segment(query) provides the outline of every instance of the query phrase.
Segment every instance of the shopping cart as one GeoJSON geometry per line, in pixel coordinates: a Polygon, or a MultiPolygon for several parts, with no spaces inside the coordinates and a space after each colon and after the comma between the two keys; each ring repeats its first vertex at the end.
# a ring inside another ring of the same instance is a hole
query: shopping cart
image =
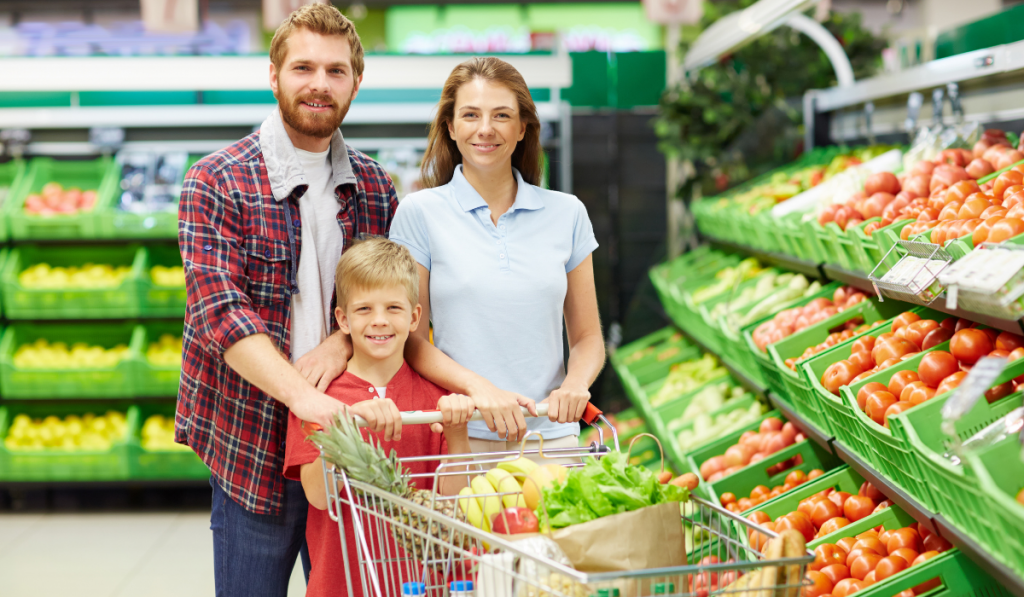
{"type": "MultiPolygon", "coordinates": [[[[445,501],[456,511],[456,501],[467,496],[433,495],[429,504],[420,504],[351,478],[322,458],[329,517],[338,524],[349,594],[382,597],[421,595],[444,597],[457,594],[460,581],[474,581],[474,590],[465,594],[477,597],[584,597],[608,595],[626,597],[737,594],[747,597],[799,597],[807,566],[815,558],[809,550],[799,557],[769,560],[746,539],[756,531],[771,539],[778,535],[712,503],[691,496],[690,501],[681,505],[681,518],[685,530],[689,565],[649,570],[585,573],[545,555],[533,540],[521,541],[484,531],[434,508],[445,501]],[[730,583],[750,571],[775,567],[778,581],[744,590],[727,588],[730,583]],[[357,553],[348,553],[347,532],[354,535],[357,553]],[[352,559],[358,563],[359,578],[353,578],[349,564],[352,559]]],[[[433,477],[435,489],[441,477],[466,475],[467,464],[485,470],[499,462],[534,454],[541,458],[580,458],[599,458],[612,448],[597,442],[582,447],[544,450],[542,437],[530,432],[518,451],[407,458],[400,461],[439,461],[436,472],[407,477],[433,477]],[[540,441],[537,450],[524,450],[525,442],[533,436],[540,441]]],[[[428,410],[402,414],[403,425],[440,422],[440,413],[428,410]]],[[[599,419],[611,429],[613,447],[619,449],[616,431],[595,407],[589,406],[582,420],[592,425],[599,419]]],[[[511,493],[491,493],[471,497],[507,496],[511,493]]],[[[546,405],[538,405],[538,416],[546,416],[546,405]]]]}

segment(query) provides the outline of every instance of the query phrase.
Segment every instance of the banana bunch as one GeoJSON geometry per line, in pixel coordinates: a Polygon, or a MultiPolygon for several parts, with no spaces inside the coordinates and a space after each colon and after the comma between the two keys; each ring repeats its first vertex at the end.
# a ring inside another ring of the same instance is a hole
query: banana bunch
{"type": "Polygon", "coordinates": [[[516,507],[527,507],[522,492],[522,484],[526,479],[528,474],[538,466],[534,462],[521,456],[516,460],[498,463],[497,467],[472,478],[470,486],[462,489],[459,494],[458,503],[470,524],[490,533],[492,518],[505,508],[516,507]]]}

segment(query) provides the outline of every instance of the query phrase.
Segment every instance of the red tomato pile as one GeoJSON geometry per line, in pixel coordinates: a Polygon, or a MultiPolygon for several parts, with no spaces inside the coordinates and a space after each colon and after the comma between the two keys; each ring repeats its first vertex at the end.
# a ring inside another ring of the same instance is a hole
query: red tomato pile
{"type": "MultiPolygon", "coordinates": [[[[750,464],[755,463],[777,452],[806,439],[793,424],[774,417],[769,417],[761,422],[758,432],[749,431],[744,433],[737,444],[729,447],[724,454],[712,457],[700,465],[700,476],[707,482],[715,482],[736,472],[750,464]]],[[[792,458],[766,469],[770,476],[803,463],[802,457],[798,455],[792,458]]]]}
{"type": "Polygon", "coordinates": [[[823,297],[814,299],[804,306],[781,311],[772,319],[760,325],[753,331],[752,336],[756,346],[763,352],[767,352],[767,346],[783,339],[799,331],[847,309],[866,299],[868,295],[853,287],[845,286],[839,288],[834,292],[832,300],[823,297]]]}
{"type": "Polygon", "coordinates": [[[59,183],[51,182],[43,186],[40,194],[31,194],[26,197],[24,209],[27,214],[42,215],[73,214],[90,210],[94,207],[96,200],[96,190],[83,191],[77,188],[64,189],[59,183]]]}
{"type": "MultiPolygon", "coordinates": [[[[689,593],[694,594],[698,597],[708,597],[710,592],[714,592],[731,584],[744,575],[735,569],[721,573],[708,571],[698,574],[691,575],[689,582],[689,593]]],[[[722,563],[718,556],[705,556],[698,564],[702,567],[722,563]]],[[[736,561],[731,558],[724,563],[732,563],[736,561]]]]}
{"type": "MultiPolygon", "coordinates": [[[[917,371],[907,370],[897,372],[890,379],[888,385],[876,382],[865,384],[857,393],[857,406],[877,424],[888,427],[888,418],[959,386],[972,366],[983,356],[1002,356],[1012,361],[1024,357],[1024,336],[988,329],[977,329],[972,321],[949,318],[940,323],[906,312],[897,317],[892,326],[894,333],[880,335],[867,354],[869,341],[859,346],[855,343],[850,359],[835,363],[826,370],[821,382],[828,390],[838,394],[838,388],[899,362],[948,340],[950,351],[937,350],[929,352],[922,357],[917,371]],[[848,383],[840,383],[867,357],[877,364],[876,368],[858,374],[848,383]]],[[[1013,393],[1024,380],[1023,376],[991,388],[985,394],[987,401],[992,403],[1013,393]]]]}
{"type": "MultiPolygon", "coordinates": [[[[833,544],[821,544],[814,550],[815,560],[808,566],[807,579],[810,583],[802,592],[803,597],[821,597],[827,595],[834,597],[845,597],[937,556],[952,547],[947,541],[931,533],[924,527],[915,523],[903,528],[887,530],[880,526],[853,537],[847,537],[833,544]]],[[[897,597],[911,597],[933,589],[941,583],[936,577],[900,593],[897,597]]]]}
{"type": "Polygon", "coordinates": [[[824,474],[823,469],[814,469],[807,473],[801,470],[794,470],[787,475],[782,485],[777,485],[771,489],[764,485],[759,485],[752,489],[749,496],[737,499],[734,493],[728,492],[723,494],[720,498],[721,505],[730,511],[738,513],[746,511],[795,488],[824,474]]]}
{"type": "MultiPolygon", "coordinates": [[[[746,518],[765,528],[777,532],[792,528],[802,533],[807,542],[826,536],[852,523],[890,506],[891,502],[868,482],[863,482],[856,496],[829,488],[800,501],[797,510],[778,517],[773,521],[764,511],[755,511],[746,518]]],[[[752,547],[758,550],[766,543],[768,538],[762,533],[752,530],[747,533],[752,547]]]]}
{"type": "Polygon", "coordinates": [[[931,242],[940,245],[949,240],[970,236],[973,246],[986,242],[999,243],[1024,232],[1024,164],[1001,174],[996,178],[991,189],[986,190],[964,187],[970,193],[962,197],[951,188],[945,195],[935,197],[935,207],[940,207],[940,211],[935,218],[927,221],[929,225],[924,229],[932,229],[929,238],[931,242]]]}

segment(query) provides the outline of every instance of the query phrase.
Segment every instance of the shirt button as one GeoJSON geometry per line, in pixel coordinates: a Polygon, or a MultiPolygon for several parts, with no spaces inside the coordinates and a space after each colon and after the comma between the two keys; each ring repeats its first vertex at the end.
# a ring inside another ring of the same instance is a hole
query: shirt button
{"type": "Polygon", "coordinates": [[[267,259],[270,259],[272,254],[271,250],[267,249],[268,250],[265,250],[264,254],[267,259]]]}
{"type": "Polygon", "coordinates": [[[504,254],[500,254],[499,256],[502,260],[503,258],[504,260],[505,256],[504,254]]]}
{"type": "Polygon", "coordinates": [[[293,222],[293,226],[298,227],[301,225],[301,221],[298,219],[294,219],[293,222]]]}
{"type": "Polygon", "coordinates": [[[499,229],[504,230],[505,228],[505,226],[500,224],[499,229]]]}
{"type": "Polygon", "coordinates": [[[212,245],[208,244],[204,246],[204,250],[207,251],[211,251],[213,247],[212,245]]]}
{"type": "Polygon", "coordinates": [[[368,391],[372,393],[373,391],[374,393],[374,389],[375,388],[372,387],[368,388],[368,391]]]}

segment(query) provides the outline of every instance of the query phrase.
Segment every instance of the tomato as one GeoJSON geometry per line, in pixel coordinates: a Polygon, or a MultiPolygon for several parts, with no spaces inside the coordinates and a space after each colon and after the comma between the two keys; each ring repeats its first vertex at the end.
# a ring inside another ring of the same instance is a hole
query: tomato
{"type": "Polygon", "coordinates": [[[921,346],[921,350],[927,350],[943,343],[949,340],[953,336],[953,332],[943,327],[940,327],[935,330],[931,331],[924,339],[921,346]]]}
{"type": "Polygon", "coordinates": [[[796,530],[802,534],[807,542],[813,541],[815,537],[814,528],[809,518],[801,512],[792,512],[776,520],[776,531],[780,532],[786,530],[791,529],[796,530]]]}
{"type": "Polygon", "coordinates": [[[848,360],[852,363],[855,368],[863,372],[873,368],[875,364],[869,351],[854,351],[848,360]]]}
{"type": "Polygon", "coordinates": [[[852,548],[847,557],[846,564],[851,570],[851,576],[853,571],[853,563],[860,557],[867,554],[883,557],[881,554],[871,549],[865,548],[852,548]]]}
{"type": "Polygon", "coordinates": [[[828,535],[850,524],[850,522],[847,518],[841,517],[833,518],[824,523],[819,529],[816,538],[820,538],[828,535]]]}
{"type": "Polygon", "coordinates": [[[875,509],[872,513],[877,513],[893,505],[893,501],[887,499],[878,503],[875,509]]]}
{"type": "Polygon", "coordinates": [[[941,554],[939,551],[927,551],[918,555],[912,563],[911,565],[915,566],[924,562],[941,554]]]}
{"type": "Polygon", "coordinates": [[[893,333],[898,331],[905,326],[920,320],[922,318],[915,313],[907,311],[894,318],[891,328],[893,333]]]}
{"type": "Polygon", "coordinates": [[[880,530],[882,527],[880,526],[863,532],[854,537],[858,540],[868,538],[878,539],[880,530]]]}
{"type": "Polygon", "coordinates": [[[875,507],[875,503],[870,497],[862,496],[851,496],[846,502],[843,509],[845,518],[852,522],[855,522],[871,514],[875,507]]]}
{"type": "Polygon", "coordinates": [[[720,502],[722,506],[726,506],[731,503],[736,503],[737,499],[734,493],[728,492],[723,494],[720,498],[720,502]]]}
{"type": "Polygon", "coordinates": [[[940,383],[937,389],[937,394],[941,394],[952,390],[959,386],[968,373],[961,371],[957,371],[946,378],[940,383]]]}
{"type": "Polygon", "coordinates": [[[879,346],[876,342],[876,346],[873,352],[873,356],[877,365],[879,365],[893,358],[897,359],[907,354],[913,353],[918,351],[916,346],[905,339],[899,338],[895,338],[879,346]]]}
{"type": "Polygon", "coordinates": [[[918,556],[918,552],[912,549],[908,548],[900,548],[890,552],[889,556],[897,556],[903,558],[908,564],[908,566],[915,561],[918,556]]]}
{"type": "Polygon", "coordinates": [[[815,502],[811,510],[810,517],[812,522],[816,528],[820,528],[831,519],[843,516],[843,509],[828,499],[822,499],[815,502]]]}
{"type": "Polygon", "coordinates": [[[890,379],[888,386],[889,392],[898,397],[900,396],[903,390],[908,384],[919,380],[918,372],[911,370],[905,370],[894,373],[890,379]]]}
{"type": "Polygon", "coordinates": [[[854,537],[845,537],[838,540],[835,544],[839,547],[843,549],[847,554],[852,550],[852,547],[856,540],[854,537]]]}
{"type": "Polygon", "coordinates": [[[884,424],[884,416],[886,411],[892,406],[898,402],[897,398],[887,391],[880,391],[869,396],[866,405],[865,412],[871,419],[880,425],[884,424]]]}
{"type": "Polygon", "coordinates": [[[935,551],[940,553],[948,550],[954,547],[948,541],[937,535],[932,534],[923,540],[922,549],[925,552],[935,551]]]}
{"type": "Polygon", "coordinates": [[[866,584],[861,580],[857,580],[853,578],[848,578],[843,580],[842,580],[834,586],[832,593],[833,597],[846,597],[866,588],[866,584]]]}
{"type": "Polygon", "coordinates": [[[866,536],[868,537],[861,538],[854,544],[853,549],[869,549],[881,555],[884,555],[888,553],[886,547],[877,536],[866,536]]]}
{"type": "Polygon", "coordinates": [[[1024,233],[1024,221],[1018,218],[1004,217],[1003,219],[992,226],[986,242],[999,243],[1024,233]]]}
{"type": "Polygon", "coordinates": [[[877,391],[887,391],[888,388],[883,384],[876,382],[871,382],[864,385],[857,393],[857,399],[858,405],[863,411],[868,397],[877,391]]]}
{"type": "Polygon", "coordinates": [[[909,527],[895,530],[891,533],[886,546],[887,552],[891,554],[898,549],[904,548],[908,548],[919,552],[921,548],[921,539],[919,533],[914,529],[909,527]]]}
{"type": "Polygon", "coordinates": [[[903,328],[904,332],[904,338],[921,348],[925,337],[932,331],[939,328],[938,322],[928,319],[922,319],[903,328]]]}
{"type": "Polygon", "coordinates": [[[938,386],[945,378],[959,370],[959,365],[955,356],[949,352],[938,350],[925,354],[921,359],[918,369],[919,379],[929,386],[934,388],[938,386]]]}
{"type": "Polygon", "coordinates": [[[806,516],[810,517],[814,506],[818,501],[827,499],[818,494],[814,495],[804,499],[799,502],[797,511],[804,513],[806,516]]]}
{"type": "Polygon", "coordinates": [[[819,597],[830,594],[833,588],[833,583],[827,576],[817,571],[809,571],[806,575],[805,580],[810,582],[810,585],[806,585],[801,589],[801,597],[819,597]]]}
{"type": "Polygon", "coordinates": [[[1006,214],[1005,210],[998,210],[1003,213],[992,212],[982,213],[983,221],[974,231],[972,235],[972,243],[975,247],[987,241],[991,233],[992,227],[1003,219],[1006,214]]]}
{"type": "Polygon", "coordinates": [[[958,360],[969,365],[974,365],[980,358],[993,350],[992,342],[987,334],[981,330],[973,328],[967,328],[956,332],[950,342],[950,350],[953,356],[958,360]]]}
{"type": "Polygon", "coordinates": [[[740,511],[743,512],[750,509],[750,508],[754,507],[754,504],[750,498],[745,497],[738,500],[737,505],[740,511]]]}
{"type": "Polygon", "coordinates": [[[865,496],[870,498],[875,501],[886,499],[886,496],[868,481],[864,481],[859,488],[858,495],[865,496]]]}
{"type": "Polygon", "coordinates": [[[863,580],[868,574],[876,568],[878,564],[883,558],[880,554],[865,553],[854,560],[850,568],[851,577],[863,580]]]}
{"type": "Polygon", "coordinates": [[[935,391],[922,381],[917,381],[911,383],[906,386],[900,396],[900,401],[910,402],[916,405],[934,396],[935,391]],[[915,397],[919,400],[915,403],[915,397]]]}
{"type": "Polygon", "coordinates": [[[789,473],[785,478],[785,483],[789,484],[795,487],[804,483],[808,480],[807,474],[801,470],[796,470],[789,473]]]}
{"type": "Polygon", "coordinates": [[[828,498],[831,501],[841,508],[842,508],[846,500],[850,497],[849,493],[840,491],[836,491],[829,495],[828,498]]]}
{"type": "Polygon", "coordinates": [[[1024,347],[1024,336],[1003,331],[999,334],[996,341],[996,348],[1003,350],[1012,351],[1017,348],[1024,347]]]}
{"type": "Polygon", "coordinates": [[[781,431],[783,425],[783,421],[776,417],[769,417],[761,422],[759,430],[762,434],[769,431],[781,431]]]}
{"type": "MultiPolygon", "coordinates": [[[[756,531],[753,531],[749,537],[751,546],[755,550],[759,551],[766,545],[770,538],[764,533],[756,531]]],[[[776,524],[770,521],[759,524],[760,526],[769,531],[776,531],[776,524]]]]}
{"type": "Polygon", "coordinates": [[[985,397],[988,403],[992,404],[1013,393],[1014,393],[1014,387],[1012,381],[1009,381],[1002,384],[996,385],[985,392],[985,397]]]}
{"type": "Polygon", "coordinates": [[[876,338],[871,335],[865,335],[855,341],[851,347],[851,352],[859,352],[866,351],[870,353],[876,342],[876,338]]]}
{"type": "Polygon", "coordinates": [[[827,566],[835,564],[844,564],[846,559],[847,555],[841,548],[833,544],[826,543],[818,546],[814,551],[815,559],[813,563],[809,565],[809,569],[814,570],[820,570],[827,566]]]}
{"type": "MultiPolygon", "coordinates": [[[[889,418],[899,414],[916,406],[910,402],[903,402],[901,401],[891,405],[885,412],[883,416],[883,424],[887,429],[889,426],[889,418]]],[[[882,508],[876,507],[875,512],[882,508]]]]}
{"type": "Polygon", "coordinates": [[[835,395],[839,395],[839,388],[845,385],[849,385],[855,376],[860,373],[850,361],[846,360],[840,360],[827,368],[823,375],[821,382],[827,391],[835,395]]]}
{"type": "Polygon", "coordinates": [[[870,586],[876,583],[876,575],[874,569],[865,576],[864,581],[868,586],[870,586]]]}
{"type": "Polygon", "coordinates": [[[849,568],[843,564],[832,564],[821,569],[820,572],[828,577],[835,584],[842,580],[850,577],[849,568]]]}
{"type": "Polygon", "coordinates": [[[747,519],[756,524],[760,525],[766,522],[772,521],[769,515],[762,511],[756,511],[758,512],[753,512],[747,516],[747,519]]]}
{"type": "Polygon", "coordinates": [[[822,469],[813,469],[807,473],[807,480],[813,480],[825,474],[822,469]]]}

